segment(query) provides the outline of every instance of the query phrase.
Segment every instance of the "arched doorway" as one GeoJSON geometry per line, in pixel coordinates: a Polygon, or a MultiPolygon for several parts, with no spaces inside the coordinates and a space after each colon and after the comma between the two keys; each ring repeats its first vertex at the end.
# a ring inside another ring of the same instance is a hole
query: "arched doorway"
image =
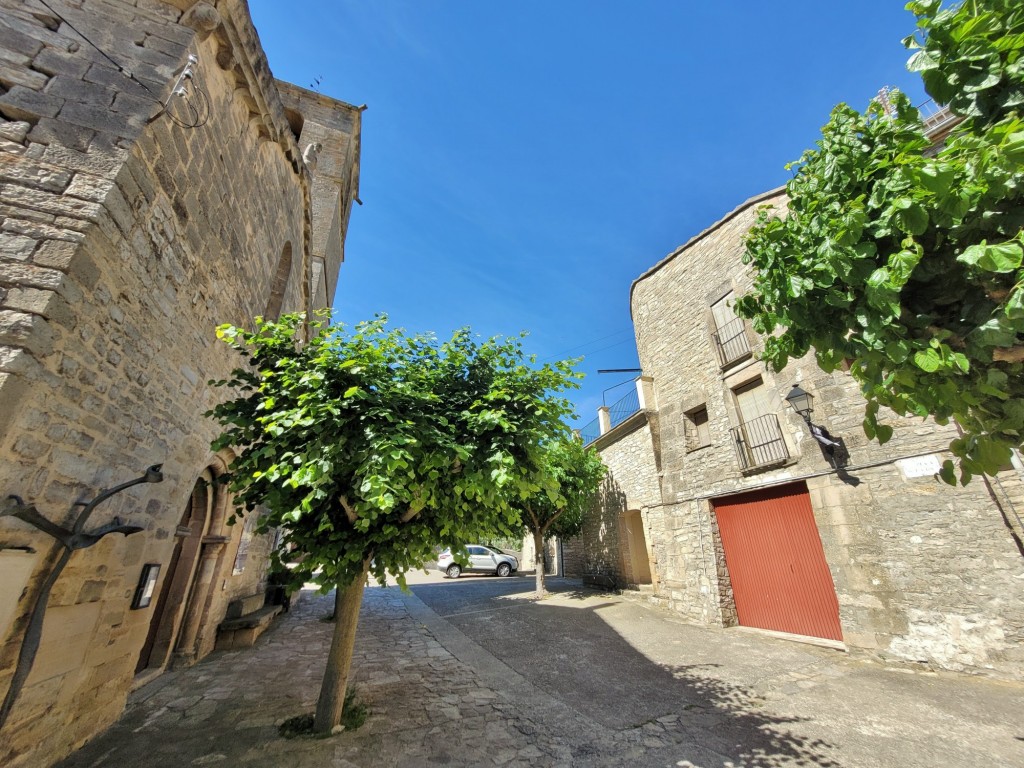
{"type": "Polygon", "coordinates": [[[627,570],[630,582],[637,585],[652,584],[652,576],[641,512],[637,510],[629,510],[623,514],[623,526],[627,535],[626,549],[625,553],[628,559],[627,570]]]}
{"type": "Polygon", "coordinates": [[[166,666],[171,650],[176,646],[183,613],[192,592],[203,541],[210,524],[212,507],[213,475],[208,469],[198,479],[174,534],[176,541],[153,612],[146,640],[141,650],[136,669],[136,675],[148,669],[159,669],[166,666]]]}

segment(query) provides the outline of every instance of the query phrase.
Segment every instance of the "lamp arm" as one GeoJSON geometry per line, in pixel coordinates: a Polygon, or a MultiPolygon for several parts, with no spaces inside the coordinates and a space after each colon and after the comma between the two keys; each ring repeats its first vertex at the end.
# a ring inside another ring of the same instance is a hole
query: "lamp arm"
{"type": "Polygon", "coordinates": [[[163,464],[157,464],[149,466],[143,475],[102,492],[85,505],[74,526],[73,530],[76,535],[81,532],[93,511],[99,504],[116,494],[132,486],[143,483],[155,483],[162,482],[163,478],[161,470],[163,464]]]}

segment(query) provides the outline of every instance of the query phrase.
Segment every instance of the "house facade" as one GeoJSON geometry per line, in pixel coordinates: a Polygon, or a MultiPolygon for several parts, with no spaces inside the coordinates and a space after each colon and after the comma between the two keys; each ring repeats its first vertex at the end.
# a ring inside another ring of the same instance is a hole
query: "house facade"
{"type": "Polygon", "coordinates": [[[263,609],[272,536],[254,535],[255,515],[231,525],[232,504],[217,481],[233,457],[209,451],[218,426],[203,414],[227,394],[207,382],[227,377],[240,361],[214,334],[222,322],[251,326],[254,317],[326,308],[333,296],[352,204],[358,193],[361,109],[274,79],[243,0],[74,0],[45,4],[30,0],[0,0],[0,504],[0,696],[7,697],[0,739],[0,765],[49,766],[115,721],[130,692],[176,664],[192,664],[219,644],[243,643],[254,634],[244,620],[263,609]],[[150,465],[161,465],[162,481],[136,484],[98,505],[78,532],[82,505],[104,490],[141,476],[150,465]],[[41,636],[33,637],[32,618],[44,606],[41,636]],[[89,535],[58,543],[62,530],[89,535]],[[32,507],[43,522],[29,522],[25,508],[32,507]],[[36,648],[32,665],[24,664],[27,648],[36,648]]]}
{"type": "Polygon", "coordinates": [[[602,413],[600,434],[589,437],[610,469],[601,498],[566,563],[589,582],[633,589],[650,600],[698,623],[781,633],[883,658],[1016,679],[1024,678],[1024,552],[1022,466],[1017,458],[996,477],[953,489],[935,478],[956,428],[882,411],[895,436],[883,446],[867,440],[861,427],[864,406],[857,383],[845,372],[822,373],[811,354],[774,373],[757,359],[762,343],[730,305],[751,286],[750,272],[741,262],[744,237],[762,204],[784,208],[785,196],[778,190],[751,199],[662,260],[632,283],[631,308],[643,377],[637,380],[638,404],[631,415],[612,420],[602,413]],[[808,424],[785,401],[795,385],[814,396],[808,424]]]}

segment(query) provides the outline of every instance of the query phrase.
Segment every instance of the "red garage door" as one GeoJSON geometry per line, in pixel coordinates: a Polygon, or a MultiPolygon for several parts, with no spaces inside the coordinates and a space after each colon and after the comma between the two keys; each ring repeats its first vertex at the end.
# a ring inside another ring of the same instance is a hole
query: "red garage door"
{"type": "Polygon", "coordinates": [[[837,597],[814,519],[806,486],[800,483],[712,500],[718,521],[740,625],[836,640],[842,640],[837,597]]]}

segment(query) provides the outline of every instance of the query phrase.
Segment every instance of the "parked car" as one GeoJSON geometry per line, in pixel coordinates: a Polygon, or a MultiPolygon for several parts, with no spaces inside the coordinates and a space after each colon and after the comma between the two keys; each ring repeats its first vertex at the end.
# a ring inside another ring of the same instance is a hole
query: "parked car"
{"type": "Polygon", "coordinates": [[[503,577],[509,576],[517,571],[519,567],[519,563],[516,557],[493,547],[473,544],[466,547],[469,563],[465,568],[456,561],[450,549],[444,549],[438,557],[438,569],[444,572],[450,578],[457,578],[463,573],[491,573],[503,577]]]}

